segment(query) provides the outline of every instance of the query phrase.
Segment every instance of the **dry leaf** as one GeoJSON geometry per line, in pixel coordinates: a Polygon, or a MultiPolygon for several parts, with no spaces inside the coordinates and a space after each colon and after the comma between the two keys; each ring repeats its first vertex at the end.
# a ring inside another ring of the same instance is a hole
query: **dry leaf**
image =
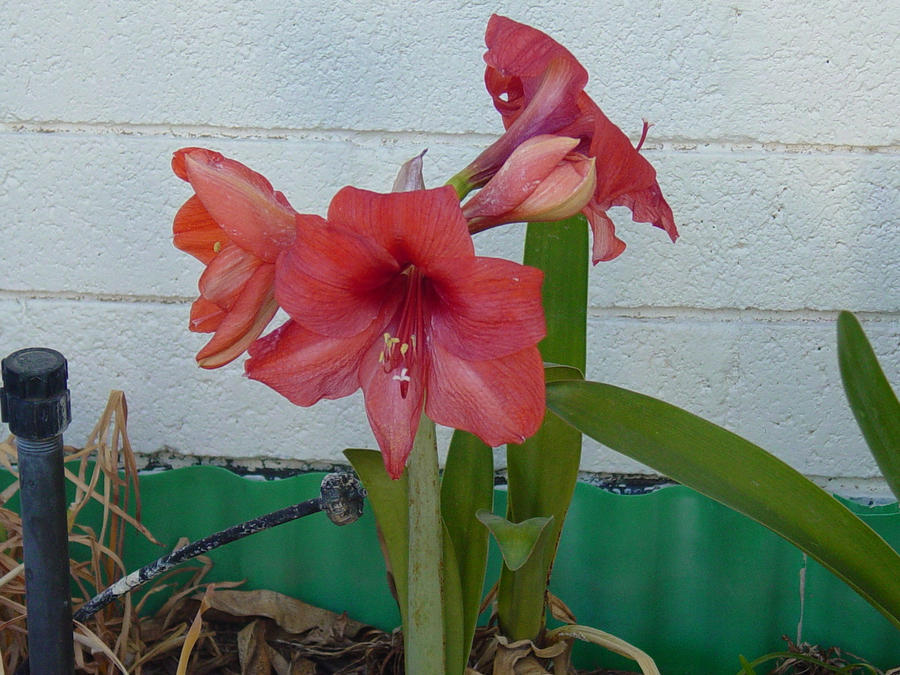
{"type": "Polygon", "coordinates": [[[265,626],[262,621],[254,620],[243,628],[237,635],[237,643],[242,675],[270,675],[272,667],[268,652],[268,646],[265,641],[265,626]]]}
{"type": "Polygon", "coordinates": [[[194,646],[199,638],[202,627],[202,615],[205,610],[209,608],[209,601],[210,597],[213,593],[213,587],[211,584],[207,589],[202,599],[196,614],[182,646],[177,669],[176,675],[186,675],[192,650],[194,646]]]}
{"type": "Polygon", "coordinates": [[[211,601],[214,609],[236,616],[260,616],[272,619],[285,631],[296,634],[308,634],[309,639],[316,640],[329,641],[336,636],[354,636],[368,627],[364,624],[349,619],[343,615],[310,605],[294,598],[269,590],[256,590],[252,591],[219,591],[211,601]]]}

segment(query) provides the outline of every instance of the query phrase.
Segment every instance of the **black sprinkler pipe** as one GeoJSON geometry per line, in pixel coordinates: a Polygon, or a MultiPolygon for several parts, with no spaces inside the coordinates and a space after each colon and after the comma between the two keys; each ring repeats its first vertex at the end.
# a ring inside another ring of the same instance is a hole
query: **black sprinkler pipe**
{"type": "Polygon", "coordinates": [[[354,522],[363,514],[363,502],[367,493],[354,475],[347,473],[333,473],[325,476],[320,487],[320,496],[233,526],[186,545],[123,577],[84,604],[75,612],[74,619],[83,623],[113,601],[181,563],[221,546],[272,527],[316,513],[324,511],[333,523],[340,526],[354,522]]]}
{"type": "Polygon", "coordinates": [[[20,488],[21,516],[23,529],[29,661],[31,675],[70,675],[74,673],[74,654],[66,504],[63,463],[63,433],[71,419],[70,395],[67,386],[67,361],[58,351],[42,348],[28,348],[13,353],[0,362],[3,386],[0,390],[0,416],[16,439],[20,488]]]}

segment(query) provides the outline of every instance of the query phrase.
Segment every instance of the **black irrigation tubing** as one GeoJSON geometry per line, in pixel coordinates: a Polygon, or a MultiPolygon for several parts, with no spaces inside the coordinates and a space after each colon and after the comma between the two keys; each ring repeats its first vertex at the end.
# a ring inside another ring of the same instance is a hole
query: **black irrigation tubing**
{"type": "Polygon", "coordinates": [[[326,474],[321,484],[319,497],[305,501],[231,527],[184,546],[127,575],[110,586],[80,607],[72,616],[75,621],[84,622],[114,600],[181,563],[218,547],[269,528],[324,510],[336,525],[345,525],[354,522],[363,514],[363,503],[366,493],[355,476],[348,473],[326,474]]]}
{"type": "Polygon", "coordinates": [[[7,422],[16,440],[25,571],[28,650],[32,654],[30,670],[33,674],[70,675],[74,670],[68,539],[63,460],[63,433],[71,419],[70,393],[67,387],[68,368],[66,358],[55,350],[43,348],[25,348],[12,353],[0,362],[0,373],[3,385],[0,389],[0,420],[7,422]]]}

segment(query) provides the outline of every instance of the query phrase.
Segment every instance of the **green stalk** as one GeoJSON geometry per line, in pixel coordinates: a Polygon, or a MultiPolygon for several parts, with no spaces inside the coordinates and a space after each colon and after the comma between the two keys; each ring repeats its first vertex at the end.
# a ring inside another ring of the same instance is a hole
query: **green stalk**
{"type": "Polygon", "coordinates": [[[464,199],[472,190],[476,189],[476,185],[469,182],[466,170],[463,170],[448,180],[446,185],[452,185],[456,191],[460,200],[464,199]]]}
{"type": "Polygon", "coordinates": [[[434,424],[423,412],[406,469],[409,483],[409,547],[407,633],[405,637],[405,660],[406,672],[424,675],[445,675],[445,642],[443,620],[443,600],[442,596],[443,564],[442,558],[443,534],[440,512],[440,492],[438,462],[434,424]]]}
{"type": "MultiPolygon", "coordinates": [[[[553,522],[544,532],[530,559],[517,570],[503,569],[498,588],[498,617],[501,630],[510,640],[537,639],[545,626],[545,594],[559,538],[576,482],[581,450],[581,434],[548,411],[541,429],[523,444],[507,446],[508,490],[507,518],[515,524],[532,518],[553,516],[553,522]]],[[[587,283],[589,253],[588,226],[582,215],[564,221],[551,223],[529,223],[527,231],[524,262],[545,271],[542,294],[548,334],[539,345],[544,361],[571,366],[583,372],[585,367],[587,283]]],[[[557,374],[547,371],[547,380],[572,377],[564,372],[557,374]]]]}

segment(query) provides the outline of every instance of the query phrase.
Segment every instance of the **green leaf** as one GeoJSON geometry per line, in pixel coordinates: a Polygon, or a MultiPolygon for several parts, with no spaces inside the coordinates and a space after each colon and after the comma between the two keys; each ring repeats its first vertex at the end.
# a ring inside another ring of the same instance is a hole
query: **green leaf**
{"type": "Polygon", "coordinates": [[[580,215],[563,221],[544,223],[529,223],[527,230],[523,262],[527,265],[537,267],[543,271],[542,298],[548,334],[539,345],[544,361],[572,366],[584,372],[586,362],[586,344],[585,331],[587,312],[587,279],[589,264],[589,246],[587,220],[580,215]]]}
{"type": "Polygon", "coordinates": [[[392,579],[404,629],[407,625],[409,549],[408,506],[409,498],[408,477],[406,473],[398,480],[392,480],[385,470],[382,456],[378,451],[363,449],[346,449],[344,453],[358,475],[368,493],[368,501],[372,506],[390,575],[392,579]]]}
{"type": "Polygon", "coordinates": [[[840,313],[837,324],[839,366],[846,395],[853,413],[869,447],[894,495],[900,500],[900,404],[881,368],[874,352],[862,328],[854,315],[845,311],[840,313]]]}
{"type": "Polygon", "coordinates": [[[849,510],[791,467],[752,443],[697,416],[653,398],[606,384],[581,381],[562,381],[547,384],[547,405],[559,416],[594,439],[754,519],[802,549],[835,574],[900,628],[900,555],[849,510]]]}
{"type": "Polygon", "coordinates": [[[535,517],[519,523],[514,523],[502,517],[485,510],[477,512],[477,517],[494,536],[500,550],[506,566],[513,571],[520,569],[527,561],[534,551],[539,538],[553,517],[535,517]]]}
{"type": "MultiPolygon", "coordinates": [[[[508,493],[508,519],[517,523],[535,517],[554,517],[553,523],[538,545],[547,549],[534,556],[518,571],[502,570],[498,590],[498,617],[501,629],[511,640],[537,638],[545,622],[544,594],[551,570],[562,525],[572,497],[580,463],[582,435],[548,412],[539,432],[520,445],[509,445],[507,449],[508,493]],[[517,617],[514,621],[506,612],[507,607],[517,617]]],[[[587,297],[589,250],[587,222],[581,215],[559,222],[529,224],[526,237],[524,263],[544,270],[542,296],[548,335],[539,345],[543,359],[555,365],[545,371],[546,379],[577,377],[585,370],[587,297]]]]}
{"type": "Polygon", "coordinates": [[[585,379],[581,370],[573,366],[544,362],[545,381],[567,380],[578,379],[585,379]]]}
{"type": "Polygon", "coordinates": [[[443,620],[444,628],[446,673],[450,675],[464,675],[471,647],[471,639],[465,642],[465,620],[459,571],[459,566],[453,542],[445,524],[442,528],[443,538],[443,554],[444,568],[442,578],[443,620]]]}
{"type": "Polygon", "coordinates": [[[739,655],[739,659],[742,667],[742,669],[738,675],[756,675],[756,672],[752,666],[743,655],[739,655]]]}
{"type": "MultiPolygon", "coordinates": [[[[463,656],[467,658],[471,647],[480,608],[487,562],[489,535],[475,516],[480,509],[491,510],[493,503],[493,450],[474,435],[457,429],[453,435],[448,453],[441,484],[441,511],[447,536],[453,549],[461,599],[463,656]]],[[[445,559],[445,568],[450,569],[452,565],[450,559],[445,559]]]]}

